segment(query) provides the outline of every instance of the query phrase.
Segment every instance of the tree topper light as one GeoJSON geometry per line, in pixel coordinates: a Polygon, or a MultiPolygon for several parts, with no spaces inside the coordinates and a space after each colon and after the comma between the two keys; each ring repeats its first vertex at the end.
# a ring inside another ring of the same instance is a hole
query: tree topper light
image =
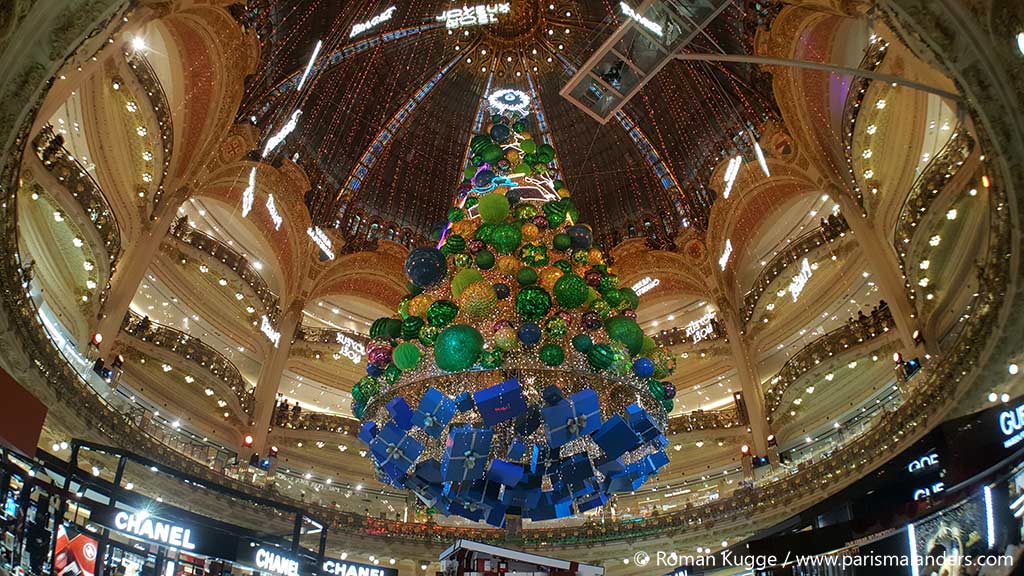
{"type": "Polygon", "coordinates": [[[488,97],[488,102],[491,107],[503,113],[511,112],[515,112],[522,115],[528,114],[530,110],[531,99],[527,94],[521,91],[513,89],[501,89],[491,93],[488,97]]]}

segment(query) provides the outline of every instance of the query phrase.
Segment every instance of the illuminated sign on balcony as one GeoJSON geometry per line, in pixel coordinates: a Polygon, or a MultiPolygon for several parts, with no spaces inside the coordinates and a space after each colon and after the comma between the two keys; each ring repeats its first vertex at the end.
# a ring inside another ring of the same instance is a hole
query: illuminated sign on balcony
{"type": "Polygon", "coordinates": [[[302,114],[302,110],[295,110],[292,114],[288,122],[276,133],[269,138],[261,156],[265,158],[279,146],[283,143],[287,136],[293,132],[297,126],[298,119],[302,114]]]}
{"type": "Polygon", "coordinates": [[[632,290],[639,296],[648,292],[660,284],[660,279],[655,279],[650,277],[646,277],[632,285],[632,290]]]}
{"type": "Polygon", "coordinates": [[[1024,403],[1011,410],[1007,410],[1000,413],[998,419],[1000,428],[1004,435],[1004,448],[1011,448],[1024,440],[1024,403]]]}
{"type": "Polygon", "coordinates": [[[252,208],[254,201],[254,195],[256,179],[256,167],[253,167],[250,172],[248,179],[248,185],[244,190],[242,196],[242,218],[247,217],[252,208]]]}
{"type": "Polygon", "coordinates": [[[657,36],[663,36],[663,29],[661,25],[654,22],[638,13],[625,2],[621,2],[620,4],[622,12],[624,15],[632,19],[645,28],[657,36]]]}
{"type": "Polygon", "coordinates": [[[352,29],[350,34],[350,38],[354,37],[377,26],[386,21],[390,20],[397,7],[392,6],[365,22],[355,24],[352,29]]]}
{"type": "Polygon", "coordinates": [[[791,295],[793,302],[796,302],[804,289],[807,283],[813,274],[813,270],[807,258],[804,258],[802,263],[800,272],[791,280],[787,290],[791,295]]]}
{"type": "Polygon", "coordinates": [[[279,345],[281,334],[273,326],[269,319],[266,315],[263,315],[261,319],[261,330],[268,339],[273,343],[276,349],[279,345]]]}
{"type": "Polygon", "coordinates": [[[337,335],[337,342],[341,345],[340,354],[350,359],[354,363],[359,365],[365,352],[365,348],[362,344],[346,335],[339,332],[337,335]]]}
{"type": "Polygon", "coordinates": [[[277,210],[273,194],[269,194],[266,206],[273,222],[276,230],[279,230],[283,220],[283,218],[277,210]]]}
{"type": "Polygon", "coordinates": [[[498,22],[497,15],[510,13],[510,3],[486,5],[482,4],[470,7],[453,8],[436,17],[437,21],[445,21],[447,30],[491,24],[498,22]]]}
{"type": "Polygon", "coordinates": [[[323,230],[318,227],[308,228],[307,233],[319,248],[327,257],[329,259],[333,260],[335,257],[333,250],[332,243],[330,239],[323,230]]]}
{"type": "Polygon", "coordinates": [[[714,312],[709,312],[700,318],[688,323],[685,333],[687,338],[695,344],[710,338],[714,332],[714,321],[716,316],[714,312]]]}
{"type": "Polygon", "coordinates": [[[718,262],[723,272],[726,268],[733,249],[730,238],[726,240],[725,248],[718,262]]]}
{"type": "Polygon", "coordinates": [[[739,171],[742,165],[742,158],[739,156],[734,156],[729,163],[725,175],[724,174],[725,187],[722,194],[723,199],[728,199],[739,171]]]}

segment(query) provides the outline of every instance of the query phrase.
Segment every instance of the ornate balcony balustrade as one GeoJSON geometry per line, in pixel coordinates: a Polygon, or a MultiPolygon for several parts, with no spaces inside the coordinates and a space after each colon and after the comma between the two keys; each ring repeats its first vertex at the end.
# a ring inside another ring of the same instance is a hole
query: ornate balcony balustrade
{"type": "Polygon", "coordinates": [[[340,415],[314,412],[305,412],[297,414],[283,410],[275,413],[273,420],[273,427],[292,430],[343,433],[354,435],[358,433],[360,425],[358,420],[340,415]]]}
{"type": "MultiPolygon", "coordinates": [[[[852,148],[855,130],[864,99],[872,79],[865,76],[859,76],[853,78],[845,101],[841,125],[845,128],[842,133],[842,140],[845,157],[852,174],[853,164],[852,148]]],[[[880,67],[887,53],[889,43],[877,37],[873,36],[858,68],[873,72],[880,67]]],[[[853,178],[851,182],[859,203],[863,207],[864,203],[863,192],[853,178]]]]}
{"type": "Polygon", "coordinates": [[[254,406],[254,397],[234,364],[220,353],[200,340],[180,331],[154,322],[129,310],[122,327],[123,331],[134,337],[180,356],[205,368],[233,391],[243,411],[251,416],[254,406]]]}
{"type": "Polygon", "coordinates": [[[270,319],[276,320],[280,313],[278,296],[272,292],[266,282],[245,257],[230,247],[216,239],[190,226],[186,218],[182,216],[171,229],[171,236],[192,247],[206,253],[220,261],[231,269],[251,288],[263,305],[265,311],[270,319]]]}
{"type": "Polygon", "coordinates": [[[785,391],[802,376],[813,369],[825,360],[857,345],[879,337],[895,327],[890,309],[885,304],[869,315],[852,321],[818,338],[805,346],[790,358],[771,381],[765,392],[765,399],[769,414],[774,412],[781,404],[785,391]]]}
{"type": "MultiPolygon", "coordinates": [[[[914,181],[900,211],[894,233],[893,241],[902,264],[906,254],[906,247],[911,241],[918,226],[946,185],[950,181],[974,150],[974,140],[962,125],[957,125],[953,130],[952,136],[914,181]]],[[[908,282],[907,289],[913,291],[908,282]]]]}
{"type": "Polygon", "coordinates": [[[114,263],[121,252],[121,234],[114,212],[106,200],[99,185],[93,177],[63,145],[63,137],[55,133],[52,127],[47,125],[40,132],[33,144],[36,153],[43,164],[77,201],[97,231],[105,246],[110,264],[114,263]]]}
{"type": "Polygon", "coordinates": [[[742,311],[744,322],[749,322],[752,318],[759,300],[774,280],[780,276],[788,267],[813,250],[844,236],[849,229],[849,225],[843,217],[838,215],[830,215],[819,228],[799,237],[771,259],[762,269],[755,281],[753,288],[744,295],[742,311]]]}
{"type": "MultiPolygon", "coordinates": [[[[159,135],[163,152],[163,165],[161,173],[165,175],[170,163],[173,151],[173,126],[169,101],[155,72],[142,51],[127,49],[124,54],[128,64],[149,100],[157,120],[159,128],[159,135]]],[[[163,179],[161,178],[154,197],[154,206],[159,206],[164,194],[163,179]]]]}
{"type": "Polygon", "coordinates": [[[725,408],[708,411],[698,410],[671,417],[669,421],[668,432],[672,434],[710,430],[719,430],[745,427],[748,423],[746,416],[739,411],[734,404],[725,408]]]}

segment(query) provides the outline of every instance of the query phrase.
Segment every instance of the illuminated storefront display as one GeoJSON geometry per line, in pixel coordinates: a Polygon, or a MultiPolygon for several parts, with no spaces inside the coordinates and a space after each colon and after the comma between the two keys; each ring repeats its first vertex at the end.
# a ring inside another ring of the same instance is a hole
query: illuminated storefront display
{"type": "Polygon", "coordinates": [[[398,576],[397,569],[374,566],[339,560],[328,559],[323,562],[322,569],[322,573],[329,576],[398,576]]]}
{"type": "Polygon", "coordinates": [[[998,419],[1000,429],[1004,435],[1003,444],[1004,448],[1010,448],[1020,443],[1024,438],[1024,403],[1013,409],[1004,411],[999,414],[998,419]]]}
{"type": "Polygon", "coordinates": [[[804,289],[807,283],[813,274],[813,269],[807,258],[804,258],[801,267],[800,271],[791,281],[787,290],[791,294],[793,302],[797,302],[800,295],[804,289]]]}

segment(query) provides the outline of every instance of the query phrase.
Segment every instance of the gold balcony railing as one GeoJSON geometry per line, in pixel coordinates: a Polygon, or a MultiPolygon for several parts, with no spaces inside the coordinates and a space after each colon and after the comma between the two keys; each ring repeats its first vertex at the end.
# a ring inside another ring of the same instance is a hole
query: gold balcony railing
{"type": "Polygon", "coordinates": [[[122,327],[123,331],[134,337],[175,354],[206,369],[209,373],[217,378],[234,393],[242,410],[247,414],[252,415],[254,406],[254,395],[241,376],[236,366],[219,352],[199,339],[180,331],[154,322],[129,310],[122,327]]]}
{"type": "Polygon", "coordinates": [[[769,385],[765,390],[766,405],[769,415],[778,409],[787,390],[806,373],[812,370],[826,360],[839,354],[850,348],[879,337],[895,327],[889,306],[882,306],[871,314],[860,319],[856,319],[816,339],[805,346],[790,358],[770,381],[769,385]]]}

